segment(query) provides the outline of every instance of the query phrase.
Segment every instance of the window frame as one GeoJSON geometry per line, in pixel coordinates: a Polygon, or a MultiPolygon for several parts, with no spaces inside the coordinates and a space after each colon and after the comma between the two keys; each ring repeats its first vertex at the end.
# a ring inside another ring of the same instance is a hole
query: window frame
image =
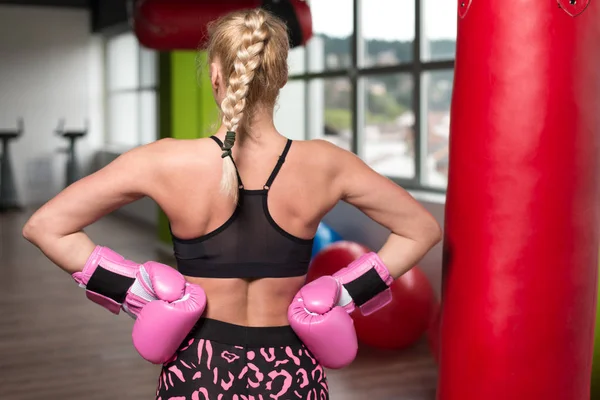
{"type": "MultiPolygon", "coordinates": [[[[443,70],[454,70],[455,59],[427,61],[422,61],[422,49],[424,37],[423,26],[422,0],[415,0],[415,26],[412,61],[393,65],[361,67],[360,56],[364,54],[363,49],[364,43],[361,26],[361,8],[368,0],[353,0],[353,32],[350,38],[351,44],[350,52],[351,64],[349,68],[344,68],[319,72],[309,72],[309,53],[304,56],[304,73],[290,75],[289,80],[302,80],[306,81],[304,98],[305,104],[305,110],[310,110],[310,101],[309,84],[312,79],[345,78],[350,79],[351,87],[351,99],[350,110],[352,115],[351,126],[352,132],[351,151],[360,156],[364,155],[364,147],[363,143],[365,110],[364,99],[364,79],[373,76],[395,73],[405,73],[411,75],[413,82],[413,109],[415,121],[414,129],[415,141],[415,174],[413,178],[389,177],[395,182],[406,189],[445,194],[447,189],[424,184],[424,177],[423,172],[425,168],[427,149],[425,116],[427,99],[422,80],[425,73],[443,70]]],[[[309,124],[305,124],[305,138],[309,138],[309,124]]]]}
{"type": "Polygon", "coordinates": [[[141,85],[143,67],[141,62],[143,49],[136,37],[137,47],[137,81],[134,88],[110,90],[109,87],[110,74],[109,69],[108,47],[110,40],[123,35],[131,35],[135,36],[134,32],[128,29],[117,30],[103,34],[103,59],[104,75],[103,84],[104,110],[105,110],[103,119],[104,125],[103,145],[108,149],[121,153],[128,151],[143,144],[143,134],[141,128],[141,123],[142,115],[140,104],[140,99],[143,92],[154,92],[156,101],[156,126],[157,128],[156,137],[159,138],[159,112],[158,108],[159,88],[159,60],[158,53],[154,58],[155,82],[151,85],[141,85]],[[124,94],[133,93],[137,96],[136,116],[138,125],[136,144],[132,146],[119,144],[111,142],[109,129],[111,116],[110,107],[110,99],[112,95],[124,94]]]}

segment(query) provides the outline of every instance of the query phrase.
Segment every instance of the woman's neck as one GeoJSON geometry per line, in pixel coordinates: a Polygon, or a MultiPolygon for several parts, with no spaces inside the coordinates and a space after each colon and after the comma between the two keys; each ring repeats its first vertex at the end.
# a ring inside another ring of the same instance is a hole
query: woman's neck
{"type": "MultiPolygon", "coordinates": [[[[240,126],[236,132],[236,138],[235,147],[242,148],[253,148],[257,146],[263,148],[268,144],[278,143],[283,137],[276,129],[274,123],[272,113],[266,112],[257,112],[254,115],[248,131],[245,130],[240,126]]],[[[223,124],[218,130],[217,135],[224,136],[227,131],[226,127],[223,124]]]]}

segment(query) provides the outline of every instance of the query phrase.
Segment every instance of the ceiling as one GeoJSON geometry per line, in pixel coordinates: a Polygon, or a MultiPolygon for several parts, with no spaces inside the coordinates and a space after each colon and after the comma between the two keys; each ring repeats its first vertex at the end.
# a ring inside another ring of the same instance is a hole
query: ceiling
{"type": "Polygon", "coordinates": [[[0,0],[0,4],[30,5],[41,6],[54,6],[63,7],[84,8],[88,8],[90,1],[88,0],[0,0]]]}
{"type": "Polygon", "coordinates": [[[61,7],[75,9],[89,10],[90,14],[90,26],[91,32],[106,32],[107,30],[116,29],[121,32],[124,29],[129,29],[129,19],[127,9],[128,0],[0,0],[0,5],[36,6],[57,7],[61,7]]]}

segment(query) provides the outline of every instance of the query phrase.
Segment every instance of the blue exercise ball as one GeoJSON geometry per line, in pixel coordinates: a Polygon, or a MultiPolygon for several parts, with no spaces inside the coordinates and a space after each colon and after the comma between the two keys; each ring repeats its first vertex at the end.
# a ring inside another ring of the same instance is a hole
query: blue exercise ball
{"type": "Polygon", "coordinates": [[[322,221],[319,225],[314,239],[312,251],[312,258],[320,251],[324,248],[333,243],[339,241],[343,240],[341,236],[336,232],[324,223],[322,221]]]}

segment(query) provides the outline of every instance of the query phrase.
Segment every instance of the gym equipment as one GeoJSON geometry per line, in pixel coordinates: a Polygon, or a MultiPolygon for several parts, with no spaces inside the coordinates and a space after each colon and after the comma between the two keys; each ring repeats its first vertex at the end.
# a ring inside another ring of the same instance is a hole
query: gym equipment
{"type": "Polygon", "coordinates": [[[61,119],[55,132],[57,134],[68,140],[68,147],[64,149],[60,149],[59,151],[67,153],[67,157],[65,173],[65,187],[67,187],[76,181],[81,178],[75,148],[76,140],[86,136],[88,131],[88,120],[85,121],[85,125],[83,130],[68,131],[64,129],[65,124],[65,120],[61,119]]]}
{"type": "Polygon", "coordinates": [[[307,275],[306,282],[310,282],[322,276],[331,275],[343,268],[366,253],[371,252],[368,248],[360,244],[348,241],[340,241],[332,244],[323,249],[311,261],[307,275]]]}
{"type": "Polygon", "coordinates": [[[341,241],[342,237],[338,233],[332,229],[324,223],[320,222],[317,231],[314,238],[313,244],[312,253],[311,257],[314,257],[320,251],[334,242],[341,241]]]}
{"type": "Polygon", "coordinates": [[[129,5],[134,32],[142,45],[157,50],[197,50],[205,45],[208,36],[207,27],[208,23],[233,11],[262,7],[282,19],[288,26],[290,38],[290,47],[302,46],[312,37],[312,19],[309,6],[305,1],[299,0],[232,0],[220,2],[204,0],[137,0],[129,5]]]}
{"type": "Polygon", "coordinates": [[[392,301],[384,307],[372,314],[364,317],[358,309],[353,312],[352,316],[359,341],[373,347],[385,349],[404,349],[412,345],[421,338],[429,327],[431,322],[436,303],[435,293],[427,277],[416,265],[399,278],[394,281],[390,287],[392,294],[392,301]]]}
{"type": "Polygon", "coordinates": [[[501,0],[466,0],[458,2],[459,15],[454,89],[451,108],[449,181],[446,201],[440,367],[438,400],[589,400],[598,261],[600,194],[598,175],[600,169],[600,51],[600,1],[570,0],[509,3],[501,0]]]}
{"type": "Polygon", "coordinates": [[[2,142],[2,153],[0,157],[0,212],[6,212],[20,209],[15,181],[12,168],[10,154],[10,141],[15,140],[23,134],[24,130],[24,123],[22,118],[19,118],[17,122],[17,130],[0,130],[0,139],[2,142]]]}

